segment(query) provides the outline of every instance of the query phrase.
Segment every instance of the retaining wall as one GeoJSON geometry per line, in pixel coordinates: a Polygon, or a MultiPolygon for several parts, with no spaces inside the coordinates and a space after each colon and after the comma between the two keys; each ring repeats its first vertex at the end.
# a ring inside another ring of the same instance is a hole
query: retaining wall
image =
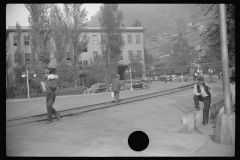
{"type": "MultiPolygon", "coordinates": [[[[195,111],[192,113],[185,115],[182,119],[183,123],[184,121],[187,126],[188,130],[188,132],[190,132],[194,130],[194,128],[196,128],[202,125],[203,123],[203,109],[198,110],[200,111],[195,111]]],[[[224,100],[222,99],[220,100],[218,100],[212,103],[209,110],[209,119],[214,119],[212,118],[216,117],[219,112],[219,111],[224,105],[224,100]]]]}

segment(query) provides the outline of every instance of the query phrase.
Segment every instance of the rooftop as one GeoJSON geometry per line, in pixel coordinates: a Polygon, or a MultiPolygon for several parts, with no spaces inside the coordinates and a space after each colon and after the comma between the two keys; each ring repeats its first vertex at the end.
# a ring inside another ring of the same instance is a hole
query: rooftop
{"type": "MultiPolygon", "coordinates": [[[[142,32],[146,30],[142,27],[124,27],[124,29],[123,27],[124,31],[142,31],[142,32]]],[[[86,30],[91,31],[99,31],[102,29],[99,27],[85,27],[86,30]]],[[[7,32],[8,31],[14,31],[16,28],[16,26],[8,26],[7,32]]],[[[21,26],[21,29],[26,31],[30,29],[29,28],[28,26],[21,26]]]]}

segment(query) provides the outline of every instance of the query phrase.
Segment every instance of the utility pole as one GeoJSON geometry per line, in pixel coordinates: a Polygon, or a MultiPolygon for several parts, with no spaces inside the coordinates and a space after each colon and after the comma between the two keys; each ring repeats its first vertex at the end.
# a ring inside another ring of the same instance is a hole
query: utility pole
{"type": "Polygon", "coordinates": [[[222,63],[223,77],[223,85],[224,101],[224,105],[225,113],[218,114],[217,117],[216,128],[214,134],[214,141],[223,144],[230,144],[234,145],[235,143],[235,113],[232,113],[231,110],[230,88],[229,79],[229,71],[228,52],[227,37],[226,16],[226,11],[225,4],[219,4],[219,8],[220,26],[220,32],[221,52],[222,63]]]}
{"type": "Polygon", "coordinates": [[[220,4],[219,7],[220,21],[220,25],[221,49],[222,66],[223,74],[223,80],[224,98],[224,102],[225,112],[228,114],[232,113],[231,112],[231,106],[230,91],[229,74],[228,49],[227,40],[227,36],[226,19],[226,13],[225,4],[220,4]]]}

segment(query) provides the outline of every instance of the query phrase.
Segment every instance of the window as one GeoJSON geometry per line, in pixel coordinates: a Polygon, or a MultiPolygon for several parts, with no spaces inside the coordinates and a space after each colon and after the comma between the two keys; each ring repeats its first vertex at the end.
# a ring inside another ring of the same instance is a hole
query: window
{"type": "Polygon", "coordinates": [[[98,45],[98,42],[97,35],[92,35],[92,44],[94,45],[98,45]]]}
{"type": "Polygon", "coordinates": [[[25,34],[24,39],[24,45],[29,45],[30,41],[29,43],[29,36],[26,36],[25,34]]]}
{"type": "Polygon", "coordinates": [[[129,52],[129,60],[133,59],[133,51],[131,50],[127,51],[129,52]]]}
{"type": "Polygon", "coordinates": [[[78,69],[81,70],[86,70],[88,66],[88,61],[86,60],[81,60],[83,61],[78,61],[78,69]]]}
{"type": "Polygon", "coordinates": [[[123,60],[123,57],[121,52],[119,55],[119,60],[123,60]]]}
{"type": "Polygon", "coordinates": [[[140,35],[136,35],[136,44],[141,44],[141,39],[140,35]]]}
{"type": "Polygon", "coordinates": [[[88,48],[84,48],[83,51],[84,52],[88,52],[88,48]]]}
{"type": "Polygon", "coordinates": [[[15,63],[17,63],[17,54],[15,52],[14,57],[15,63]]]}
{"type": "Polygon", "coordinates": [[[138,55],[141,60],[142,58],[141,50],[137,50],[137,55],[138,55]]]}
{"type": "Polygon", "coordinates": [[[88,61],[83,61],[83,69],[86,70],[88,65],[88,61]]]}
{"type": "Polygon", "coordinates": [[[26,62],[30,62],[30,53],[25,53],[25,60],[26,62]]]}
{"type": "Polygon", "coordinates": [[[67,60],[71,60],[72,59],[72,55],[71,52],[66,52],[67,54],[67,60]]]}
{"type": "Polygon", "coordinates": [[[99,51],[93,51],[93,59],[95,60],[97,56],[98,52],[99,51]]]}
{"type": "Polygon", "coordinates": [[[15,34],[13,37],[13,45],[16,46],[17,46],[17,36],[15,34]]]}
{"type": "Polygon", "coordinates": [[[132,44],[132,35],[128,35],[128,44],[132,44]]]}
{"type": "Polygon", "coordinates": [[[78,69],[81,70],[83,69],[82,62],[83,61],[78,61],[78,69]]]}

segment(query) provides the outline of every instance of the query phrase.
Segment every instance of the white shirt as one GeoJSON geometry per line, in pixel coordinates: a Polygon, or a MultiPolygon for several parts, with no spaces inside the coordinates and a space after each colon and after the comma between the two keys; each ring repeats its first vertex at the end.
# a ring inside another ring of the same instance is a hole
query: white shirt
{"type": "MultiPolygon", "coordinates": [[[[200,86],[201,92],[202,93],[198,93],[197,90],[197,84],[195,84],[194,87],[194,94],[198,96],[201,95],[204,97],[208,96],[204,89],[204,86],[202,85],[200,86]]],[[[213,95],[213,91],[211,86],[208,84],[206,83],[204,84],[210,88],[209,92],[211,93],[211,97],[213,95]]]]}

